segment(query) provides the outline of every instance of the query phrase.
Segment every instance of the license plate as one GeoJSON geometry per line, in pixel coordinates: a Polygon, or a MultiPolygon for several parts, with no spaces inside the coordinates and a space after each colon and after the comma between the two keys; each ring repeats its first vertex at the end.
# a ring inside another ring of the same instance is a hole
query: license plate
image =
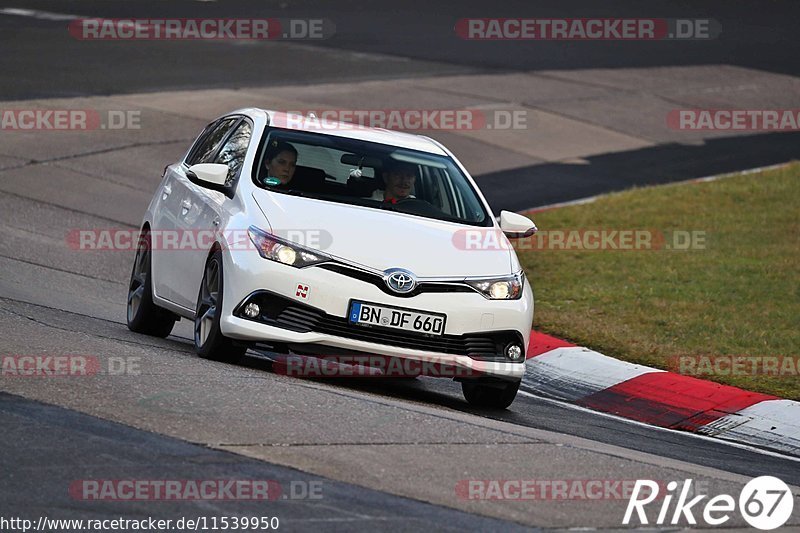
{"type": "Polygon", "coordinates": [[[351,301],[349,313],[349,323],[368,326],[377,326],[432,335],[443,335],[446,315],[430,313],[363,302],[351,301]]]}

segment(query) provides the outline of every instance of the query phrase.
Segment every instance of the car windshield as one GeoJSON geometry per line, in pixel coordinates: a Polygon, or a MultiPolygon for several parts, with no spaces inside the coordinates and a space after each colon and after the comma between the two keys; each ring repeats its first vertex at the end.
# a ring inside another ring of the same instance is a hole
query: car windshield
{"type": "Polygon", "coordinates": [[[259,187],[286,194],[291,194],[334,202],[388,210],[430,218],[479,226],[492,226],[491,219],[470,182],[450,157],[342,137],[272,128],[267,128],[254,168],[253,179],[259,187]]]}

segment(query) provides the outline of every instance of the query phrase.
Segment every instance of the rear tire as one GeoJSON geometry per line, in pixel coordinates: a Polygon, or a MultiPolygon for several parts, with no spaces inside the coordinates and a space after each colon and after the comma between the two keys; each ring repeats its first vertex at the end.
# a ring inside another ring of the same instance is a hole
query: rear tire
{"type": "Polygon", "coordinates": [[[462,391],[465,398],[469,404],[475,407],[498,409],[505,409],[513,403],[519,388],[521,381],[491,384],[474,380],[474,381],[462,381],[462,391]]]}
{"type": "Polygon", "coordinates": [[[246,346],[239,346],[221,333],[220,322],[223,299],[223,288],[222,253],[218,250],[207,261],[197,301],[194,323],[194,343],[197,354],[202,358],[223,362],[232,363],[239,362],[247,350],[246,346]]]}
{"type": "Polygon", "coordinates": [[[171,332],[178,317],[169,311],[155,305],[152,298],[151,249],[151,241],[149,231],[141,234],[139,241],[129,284],[127,303],[127,325],[130,330],[135,332],[163,338],[167,337],[171,332]]]}

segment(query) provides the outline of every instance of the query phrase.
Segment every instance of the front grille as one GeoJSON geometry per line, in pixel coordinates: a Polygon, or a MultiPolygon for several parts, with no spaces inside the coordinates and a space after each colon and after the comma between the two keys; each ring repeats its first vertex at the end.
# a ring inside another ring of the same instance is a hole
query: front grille
{"type": "Polygon", "coordinates": [[[298,332],[317,332],[350,339],[423,351],[460,355],[466,355],[472,358],[488,361],[507,361],[504,355],[505,346],[514,341],[524,347],[521,335],[515,331],[504,331],[458,335],[447,335],[433,336],[379,327],[368,327],[351,324],[347,318],[330,315],[320,310],[266,291],[259,291],[250,295],[235,309],[234,314],[239,317],[298,332]],[[261,311],[260,316],[250,319],[241,313],[244,306],[251,302],[257,304],[261,311]]]}
{"type": "Polygon", "coordinates": [[[397,297],[412,297],[424,293],[475,292],[475,290],[466,284],[426,282],[420,282],[414,290],[407,293],[398,293],[394,292],[389,289],[381,276],[352,267],[338,263],[324,263],[316,267],[327,270],[371,284],[377,287],[387,294],[397,297]]]}
{"type": "Polygon", "coordinates": [[[313,331],[320,319],[319,312],[311,309],[295,306],[286,306],[275,319],[276,323],[286,329],[292,329],[304,332],[313,331]]]}

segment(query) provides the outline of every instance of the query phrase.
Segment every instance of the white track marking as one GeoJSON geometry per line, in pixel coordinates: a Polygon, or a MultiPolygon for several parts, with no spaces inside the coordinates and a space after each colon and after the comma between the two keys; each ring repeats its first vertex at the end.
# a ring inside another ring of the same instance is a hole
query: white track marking
{"type": "Polygon", "coordinates": [[[657,369],[621,361],[583,347],[561,347],[531,358],[526,361],[527,370],[523,379],[526,385],[548,396],[570,401],[575,401],[646,373],[663,372],[657,369]],[[535,374],[535,381],[530,377],[535,374]]]}
{"type": "Polygon", "coordinates": [[[34,18],[42,20],[62,21],[73,20],[81,17],[79,15],[75,15],[56,13],[45,11],[17,8],[2,8],[0,11],[0,15],[20,16],[34,18]]]}
{"type": "Polygon", "coordinates": [[[654,431],[671,433],[715,443],[749,451],[763,455],[787,460],[800,463],[800,457],[791,456],[759,448],[749,445],[694,433],[686,432],[650,425],[645,423],[590,409],[560,400],[545,397],[522,390],[517,394],[566,408],[586,413],[649,429],[654,431]]]}
{"type": "Polygon", "coordinates": [[[800,402],[782,399],[763,401],[746,408],[736,413],[727,415],[698,429],[700,433],[722,439],[729,439],[756,445],[767,446],[789,452],[797,453],[800,449],[800,402]]]}

